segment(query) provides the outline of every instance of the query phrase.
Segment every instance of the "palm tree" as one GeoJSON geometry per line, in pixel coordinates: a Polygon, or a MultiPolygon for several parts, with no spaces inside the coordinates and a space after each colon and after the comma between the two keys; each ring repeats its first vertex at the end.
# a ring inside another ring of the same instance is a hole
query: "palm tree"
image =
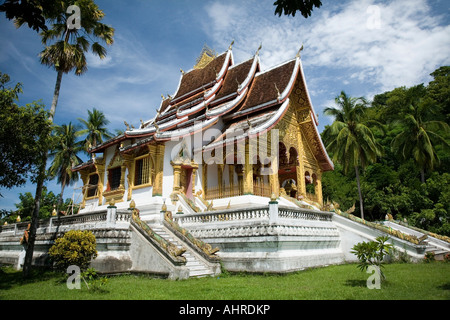
{"type": "Polygon", "coordinates": [[[49,171],[50,177],[57,178],[57,182],[61,185],[61,192],[59,196],[58,209],[62,203],[64,190],[66,185],[71,185],[78,180],[78,173],[71,170],[73,166],[83,162],[82,159],[77,154],[83,150],[82,141],[76,141],[80,135],[77,127],[69,123],[68,125],[56,126],[54,130],[54,134],[56,139],[54,149],[50,152],[50,156],[53,158],[49,171]]]}
{"type": "Polygon", "coordinates": [[[391,142],[392,150],[401,154],[404,159],[412,158],[415,164],[420,171],[421,178],[421,182],[425,183],[425,172],[434,168],[439,161],[435,148],[436,144],[440,143],[449,148],[448,142],[437,132],[449,132],[449,125],[443,121],[427,120],[433,116],[433,105],[430,105],[427,100],[422,99],[425,88],[421,85],[410,88],[407,93],[408,100],[405,113],[398,120],[393,121],[404,129],[391,142]]]}
{"type": "Polygon", "coordinates": [[[86,120],[79,118],[78,119],[84,126],[86,128],[80,131],[81,134],[87,134],[85,141],[85,150],[88,151],[89,147],[93,147],[100,143],[102,143],[104,138],[108,139],[112,137],[112,134],[108,132],[106,126],[109,122],[102,111],[100,111],[95,108],[94,107],[92,111],[88,110],[88,119],[86,120]]]}
{"type": "Polygon", "coordinates": [[[87,71],[87,63],[85,53],[91,50],[94,55],[96,55],[102,59],[106,57],[106,49],[96,41],[93,41],[92,38],[100,39],[108,45],[113,44],[114,28],[99,22],[104,18],[104,14],[92,0],[72,1],[60,1],[61,6],[60,10],[61,14],[56,17],[53,22],[52,28],[41,32],[42,42],[46,47],[40,54],[40,59],[41,63],[53,68],[57,71],[57,78],[50,112],[53,119],[58,100],[62,77],[63,73],[68,73],[74,70],[76,75],[81,75],[87,71]],[[64,12],[71,4],[75,4],[80,8],[81,16],[81,29],[69,28],[67,19],[69,15],[64,12]],[[53,44],[48,45],[51,40],[57,40],[53,44]]]}
{"type": "Polygon", "coordinates": [[[326,128],[324,132],[324,139],[327,145],[326,147],[332,154],[333,161],[341,162],[345,175],[352,167],[355,171],[360,203],[361,218],[364,219],[363,201],[361,191],[359,172],[360,166],[363,170],[367,165],[376,161],[377,157],[381,155],[381,147],[376,141],[373,133],[368,126],[371,123],[376,125],[380,125],[373,121],[364,121],[364,113],[367,106],[367,102],[363,97],[356,98],[347,96],[343,90],[340,95],[334,99],[338,108],[329,107],[324,109],[324,113],[335,117],[333,124],[326,128]]]}
{"type": "MultiPolygon", "coordinates": [[[[114,28],[99,22],[104,18],[104,14],[92,0],[61,0],[54,3],[51,12],[43,13],[53,26],[41,32],[42,43],[47,47],[40,53],[40,59],[41,63],[53,68],[57,71],[57,76],[49,119],[52,123],[54,117],[58,100],[62,77],[63,73],[68,73],[74,70],[76,75],[81,75],[87,71],[87,63],[85,54],[90,48],[93,53],[101,58],[106,57],[106,49],[95,40],[99,39],[109,45],[113,44],[114,28]],[[78,5],[80,15],[80,29],[69,27],[68,19],[73,15],[66,13],[66,11],[70,5],[78,5]],[[54,44],[48,45],[52,40],[56,40],[54,44]]],[[[45,153],[39,175],[37,180],[34,211],[32,217],[28,244],[25,257],[23,271],[23,277],[28,277],[30,273],[37,225],[40,207],[40,200],[45,179],[45,172],[48,154],[45,153]]],[[[25,22],[24,20],[17,20],[18,27],[25,22]]]]}

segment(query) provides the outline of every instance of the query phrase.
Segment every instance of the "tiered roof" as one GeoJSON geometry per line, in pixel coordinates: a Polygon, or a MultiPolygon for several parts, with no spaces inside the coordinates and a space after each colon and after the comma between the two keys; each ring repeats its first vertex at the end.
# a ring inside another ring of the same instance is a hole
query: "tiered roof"
{"type": "MultiPolygon", "coordinates": [[[[182,72],[178,87],[173,97],[163,98],[157,113],[153,119],[144,123],[137,129],[127,129],[125,133],[89,150],[93,152],[101,152],[107,147],[126,139],[141,138],[133,144],[119,149],[125,153],[153,141],[166,141],[191,135],[200,130],[204,130],[215,124],[221,119],[224,123],[223,134],[228,129],[238,128],[243,130],[242,138],[256,136],[274,127],[282,117],[289,107],[289,97],[296,83],[300,83],[304,95],[304,99],[309,106],[312,121],[309,128],[313,133],[311,137],[316,141],[315,156],[318,160],[322,170],[333,170],[333,165],[327,154],[317,129],[317,119],[309,96],[304,77],[299,54],[293,59],[262,72],[259,57],[259,51],[250,59],[239,64],[234,64],[231,46],[226,52],[211,58],[211,61],[201,68],[195,68],[188,72],[182,72]]],[[[208,149],[227,142],[223,136],[217,138],[202,149],[208,149]]]]}

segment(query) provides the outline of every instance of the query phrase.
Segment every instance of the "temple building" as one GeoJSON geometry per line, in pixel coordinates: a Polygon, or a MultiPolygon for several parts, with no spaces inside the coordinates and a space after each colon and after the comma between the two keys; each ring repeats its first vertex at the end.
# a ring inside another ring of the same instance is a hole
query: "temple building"
{"type": "MultiPolygon", "coordinates": [[[[427,251],[446,254],[450,251],[450,242],[448,238],[417,231],[389,219],[381,223],[372,223],[351,215],[351,211],[341,212],[337,204],[324,204],[321,183],[323,171],[334,170],[317,129],[318,121],[308,93],[299,52],[293,59],[265,70],[260,65],[259,50],[247,61],[235,64],[231,45],[225,53],[217,54],[205,46],[193,69],[187,72],[182,71],[178,87],[172,96],[164,96],[155,116],[136,127],[128,124],[124,133],[90,149],[91,160],[72,168],[81,174],[83,182],[83,196],[78,214],[52,217],[39,221],[32,263],[39,265],[52,265],[48,253],[55,240],[69,230],[89,230],[95,235],[98,255],[90,266],[104,273],[134,272],[154,274],[172,279],[219,275],[223,269],[231,271],[285,273],[313,267],[359,261],[352,251],[355,244],[387,235],[397,254],[404,253],[413,261],[421,261],[427,251]]],[[[29,229],[28,223],[20,222],[0,227],[0,262],[22,268],[29,229]]]]}
{"type": "Polygon", "coordinates": [[[323,204],[321,180],[323,171],[333,170],[333,164],[328,156],[317,128],[318,120],[310,99],[302,67],[300,52],[291,60],[265,70],[261,68],[259,50],[247,61],[235,63],[231,44],[226,52],[219,54],[205,46],[192,70],[185,72],[181,69],[181,78],[174,94],[163,97],[154,119],[141,122],[137,129],[125,122],[127,127],[124,133],[90,149],[92,159],[72,169],[80,173],[84,184],[80,213],[107,207],[111,203],[125,206],[132,200],[144,211],[158,213],[163,203],[176,206],[185,212],[198,212],[205,208],[218,209],[250,206],[261,203],[261,197],[269,198],[274,195],[292,205],[320,209],[323,204]],[[184,200],[181,204],[176,203],[180,197],[184,200]]]}

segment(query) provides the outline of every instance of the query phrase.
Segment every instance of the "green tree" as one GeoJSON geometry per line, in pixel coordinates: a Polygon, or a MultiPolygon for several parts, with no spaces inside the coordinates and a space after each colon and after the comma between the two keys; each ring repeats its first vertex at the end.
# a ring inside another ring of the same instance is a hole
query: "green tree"
{"type": "MultiPolygon", "coordinates": [[[[32,217],[34,206],[34,199],[32,193],[28,192],[24,193],[20,193],[19,198],[20,202],[15,204],[20,216],[22,221],[30,221],[32,217]]],[[[41,205],[39,215],[39,219],[43,219],[48,218],[52,215],[53,210],[57,203],[58,199],[58,195],[56,195],[51,191],[49,192],[45,186],[42,193],[41,205]]]]}
{"type": "Polygon", "coordinates": [[[106,50],[99,42],[94,40],[100,40],[109,45],[113,44],[114,28],[100,22],[105,15],[92,0],[74,0],[70,1],[60,1],[60,14],[53,19],[51,28],[41,32],[42,43],[47,47],[40,53],[40,59],[41,63],[50,67],[54,68],[57,73],[57,78],[50,112],[52,117],[54,116],[57,104],[63,74],[75,71],[75,75],[83,75],[87,70],[87,63],[85,53],[91,50],[93,54],[102,59],[106,57],[106,50]],[[69,27],[68,22],[68,18],[72,15],[65,12],[70,5],[78,5],[81,14],[80,21],[81,28],[69,27]],[[55,41],[52,45],[50,41],[55,41]]]}
{"type": "MultiPolygon", "coordinates": [[[[60,0],[55,5],[55,11],[59,14],[46,17],[51,23],[51,28],[41,32],[42,43],[47,47],[40,53],[40,59],[41,63],[55,69],[57,76],[49,118],[52,123],[56,109],[61,85],[62,75],[69,72],[74,71],[76,75],[81,75],[87,71],[87,63],[85,53],[90,50],[102,59],[106,57],[106,49],[96,40],[100,40],[108,45],[113,44],[114,28],[100,22],[105,15],[92,0],[60,0]],[[67,8],[71,5],[77,5],[80,13],[80,28],[72,27],[68,21],[72,14],[66,13],[67,8]],[[54,40],[54,44],[49,44],[54,40]]],[[[48,154],[46,153],[43,159],[43,164],[40,169],[40,174],[37,181],[35,200],[35,208],[31,225],[28,245],[24,262],[23,272],[23,276],[27,278],[30,273],[38,215],[40,206],[40,200],[45,177],[45,170],[48,154]]]]}
{"type": "Polygon", "coordinates": [[[77,118],[85,128],[80,131],[81,134],[86,134],[85,143],[85,149],[87,152],[89,148],[103,142],[103,139],[107,138],[108,139],[112,137],[112,134],[108,132],[106,127],[109,122],[103,112],[93,108],[93,111],[88,110],[88,116],[87,120],[81,118],[77,118]]]}
{"type": "Polygon", "coordinates": [[[354,169],[357,183],[360,205],[361,218],[364,218],[363,200],[361,192],[359,169],[364,169],[369,164],[375,162],[378,156],[381,156],[381,147],[374,137],[372,130],[368,127],[369,123],[374,124],[378,123],[369,120],[365,120],[364,113],[367,107],[367,102],[363,97],[357,98],[347,96],[343,91],[335,100],[337,108],[327,107],[324,111],[324,113],[335,117],[334,122],[324,130],[324,135],[327,150],[331,151],[332,155],[333,161],[341,163],[345,174],[347,174],[350,168],[354,169]]]}
{"type": "Polygon", "coordinates": [[[306,18],[310,16],[314,8],[314,7],[319,8],[322,4],[320,0],[277,0],[274,4],[276,7],[275,12],[278,16],[285,15],[291,15],[294,17],[298,10],[302,15],[302,16],[306,18]]]}
{"type": "Polygon", "coordinates": [[[19,82],[13,86],[8,86],[10,79],[8,75],[0,72],[0,155],[0,187],[9,188],[16,186],[20,186],[26,183],[27,179],[36,180],[41,166],[43,155],[50,142],[49,135],[51,131],[51,125],[48,120],[48,114],[40,103],[36,102],[22,106],[17,105],[18,98],[22,91],[22,86],[19,82]]]}
{"type": "Polygon", "coordinates": [[[435,144],[440,144],[450,147],[444,137],[440,135],[440,132],[448,133],[449,129],[448,124],[442,121],[433,120],[433,114],[436,114],[436,105],[427,98],[423,98],[426,94],[426,90],[422,84],[411,88],[406,91],[407,101],[405,112],[396,122],[403,130],[393,139],[391,144],[394,152],[398,153],[405,159],[412,158],[420,172],[422,184],[425,182],[425,172],[433,170],[439,161],[435,148],[435,144]]]}
{"type": "Polygon", "coordinates": [[[51,0],[29,0],[25,1],[21,0],[5,0],[0,6],[0,12],[5,12],[6,18],[10,20],[16,20],[16,25],[20,26],[26,23],[31,28],[38,32],[41,30],[47,30],[47,27],[45,23],[47,18],[54,15],[57,5],[57,1],[51,0]]]}
{"type": "Polygon", "coordinates": [[[73,166],[83,162],[81,158],[77,154],[83,150],[82,142],[77,140],[80,135],[77,127],[69,123],[68,125],[56,126],[54,130],[55,140],[55,144],[52,151],[49,153],[53,160],[49,169],[50,178],[56,178],[58,183],[61,184],[61,192],[59,196],[58,209],[59,210],[62,203],[64,190],[66,185],[71,185],[78,180],[78,173],[71,170],[73,166]]]}
{"type": "Polygon", "coordinates": [[[390,239],[385,236],[380,236],[375,239],[375,241],[361,242],[355,245],[352,249],[351,253],[355,254],[359,260],[358,268],[362,271],[366,271],[370,266],[377,266],[381,274],[381,279],[384,280],[385,276],[381,269],[384,267],[384,259],[390,252],[393,248],[392,244],[385,243],[390,239]]]}
{"type": "Polygon", "coordinates": [[[429,83],[427,87],[428,95],[435,103],[438,107],[440,111],[445,117],[447,123],[450,123],[450,66],[442,66],[434,71],[429,75],[433,76],[433,80],[429,83]]]}

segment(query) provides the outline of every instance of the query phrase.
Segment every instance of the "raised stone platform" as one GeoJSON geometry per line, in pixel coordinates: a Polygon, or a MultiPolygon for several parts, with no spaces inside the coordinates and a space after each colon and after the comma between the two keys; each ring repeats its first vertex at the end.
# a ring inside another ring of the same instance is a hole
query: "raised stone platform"
{"type": "MultiPolygon", "coordinates": [[[[284,202],[266,200],[265,205],[258,196],[248,207],[195,212],[185,203],[183,213],[178,214],[172,209],[180,207],[180,203],[163,206],[158,203],[159,210],[153,206],[143,206],[139,210],[133,206],[129,208],[111,206],[94,211],[40,221],[37,233],[34,256],[34,265],[49,265],[48,251],[54,240],[70,229],[91,230],[97,238],[98,257],[92,261],[92,266],[100,272],[110,273],[127,272],[143,272],[174,279],[183,279],[194,276],[211,276],[221,273],[219,260],[228,271],[285,273],[313,267],[357,261],[350,249],[358,242],[373,240],[380,235],[388,235],[397,252],[405,253],[414,261],[421,261],[431,244],[446,252],[450,251],[449,243],[424,237],[408,236],[409,229],[392,223],[385,226],[367,222],[353,216],[289,206],[284,202]],[[394,228],[402,230],[394,232],[394,228]]],[[[25,255],[25,247],[20,241],[29,224],[25,222],[0,227],[0,264],[10,264],[20,269],[25,255]]]]}

